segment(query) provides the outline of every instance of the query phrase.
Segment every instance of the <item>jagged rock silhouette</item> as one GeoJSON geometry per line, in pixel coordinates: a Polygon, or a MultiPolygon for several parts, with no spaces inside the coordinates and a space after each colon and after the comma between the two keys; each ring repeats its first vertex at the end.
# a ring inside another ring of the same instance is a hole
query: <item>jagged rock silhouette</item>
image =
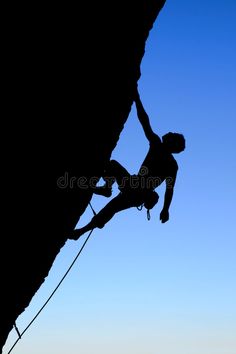
{"type": "Polygon", "coordinates": [[[14,123],[10,119],[5,128],[7,157],[3,167],[6,183],[4,187],[7,191],[4,203],[6,230],[2,239],[1,276],[1,323],[0,348],[2,348],[19,315],[26,309],[34,295],[44,281],[57,255],[89,203],[93,191],[86,187],[100,178],[105,165],[117,143],[125,122],[129,114],[133,100],[132,94],[140,75],[140,66],[145,50],[145,44],[152,26],[166,0],[148,0],[132,1],[122,0],[105,3],[100,2],[73,4],[58,3],[54,6],[47,4],[45,8],[31,9],[31,15],[16,16],[13,20],[13,30],[10,34],[12,55],[9,64],[9,100],[14,123]]]}

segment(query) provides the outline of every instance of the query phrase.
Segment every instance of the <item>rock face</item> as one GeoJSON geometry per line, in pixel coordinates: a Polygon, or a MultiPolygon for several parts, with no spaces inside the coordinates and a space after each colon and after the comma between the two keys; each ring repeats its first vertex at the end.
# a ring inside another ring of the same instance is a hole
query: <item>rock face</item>
{"type": "Polygon", "coordinates": [[[91,188],[101,175],[101,171],[116,145],[131,108],[135,86],[140,76],[140,64],[145,51],[145,44],[152,26],[166,0],[118,0],[106,2],[57,3],[44,7],[27,9],[27,16],[18,16],[16,8],[13,30],[10,34],[9,78],[6,90],[10,96],[8,124],[4,127],[6,161],[4,165],[4,172],[6,197],[3,201],[5,213],[6,230],[1,239],[1,322],[0,347],[2,348],[18,316],[26,309],[34,295],[44,281],[57,255],[86,208],[92,195],[91,188]]]}

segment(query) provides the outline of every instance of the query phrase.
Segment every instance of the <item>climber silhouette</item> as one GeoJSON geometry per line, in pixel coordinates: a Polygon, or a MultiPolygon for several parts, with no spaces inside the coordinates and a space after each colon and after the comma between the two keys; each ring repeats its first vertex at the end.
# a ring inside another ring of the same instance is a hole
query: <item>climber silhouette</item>
{"type": "Polygon", "coordinates": [[[117,181],[120,193],[116,196],[96,215],[92,219],[88,224],[81,228],[73,230],[69,238],[76,240],[84,233],[97,227],[101,228],[118,212],[133,207],[137,207],[144,206],[148,210],[153,208],[158,201],[159,197],[155,190],[159,185],[165,181],[166,185],[163,208],[160,214],[160,219],[163,224],[169,220],[169,208],[171,204],[178,168],[177,163],[172,154],[182,152],[185,148],[185,137],[181,134],[170,132],[162,136],[162,140],[152,129],[150,123],[149,118],[144,108],[139,95],[137,88],[134,97],[138,118],[143,128],[145,135],[148,140],[150,145],[149,150],[139,170],[137,175],[130,175],[128,171],[118,162],[114,160],[109,161],[105,168],[103,178],[106,183],[102,186],[98,186],[94,188],[94,193],[108,197],[112,196],[112,184],[117,181]]]}

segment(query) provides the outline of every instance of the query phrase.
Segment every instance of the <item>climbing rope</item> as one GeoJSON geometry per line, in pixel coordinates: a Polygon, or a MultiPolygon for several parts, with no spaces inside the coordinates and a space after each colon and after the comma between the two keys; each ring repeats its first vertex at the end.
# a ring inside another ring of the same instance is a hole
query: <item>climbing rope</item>
{"type": "Polygon", "coordinates": [[[23,331],[24,332],[20,333],[15,323],[14,326],[18,334],[18,338],[15,342],[10,349],[7,354],[10,354],[13,349],[24,334],[36,319],[42,311],[46,306],[55,293],[58,289],[66,277],[76,261],[80,255],[87,242],[91,235],[93,231],[93,229],[92,229],[87,237],[84,242],[82,246],[74,259],[68,269],[65,273],[60,281],[54,290],[46,301],[34,317],[23,331]]]}
{"type": "Polygon", "coordinates": [[[95,217],[96,213],[93,207],[92,206],[91,202],[89,202],[89,204],[94,215],[95,217]]]}
{"type": "Polygon", "coordinates": [[[18,335],[19,339],[21,338],[21,335],[17,326],[15,322],[14,324],[14,327],[18,335]]]}
{"type": "MultiPolygon", "coordinates": [[[[92,229],[87,237],[84,242],[82,246],[77,254],[69,267],[65,273],[56,287],[46,301],[33,318],[23,331],[21,334],[19,330],[17,327],[16,323],[14,323],[14,327],[18,335],[18,339],[15,342],[10,349],[7,354],[10,354],[18,342],[29,328],[33,323],[51,299],[62,283],[66,277],[73,266],[80,255],[91,235],[93,231],[93,229],[92,229]]],[[[89,204],[94,215],[96,215],[96,213],[90,202],[89,203],[89,204]]],[[[150,219],[150,212],[148,208],[147,213],[147,217],[149,221],[150,219]]],[[[141,211],[143,207],[144,203],[139,207],[136,208],[141,211]]]]}

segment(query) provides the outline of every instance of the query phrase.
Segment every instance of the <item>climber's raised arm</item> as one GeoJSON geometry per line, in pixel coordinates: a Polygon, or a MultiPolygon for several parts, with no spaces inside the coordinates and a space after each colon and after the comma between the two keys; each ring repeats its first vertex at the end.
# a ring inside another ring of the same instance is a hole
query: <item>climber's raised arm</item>
{"type": "Polygon", "coordinates": [[[149,141],[153,140],[153,138],[157,138],[158,137],[156,133],[155,134],[151,127],[149,117],[144,108],[139,95],[138,89],[137,88],[134,99],[136,105],[137,113],[138,118],[143,128],[145,135],[149,141]]]}

